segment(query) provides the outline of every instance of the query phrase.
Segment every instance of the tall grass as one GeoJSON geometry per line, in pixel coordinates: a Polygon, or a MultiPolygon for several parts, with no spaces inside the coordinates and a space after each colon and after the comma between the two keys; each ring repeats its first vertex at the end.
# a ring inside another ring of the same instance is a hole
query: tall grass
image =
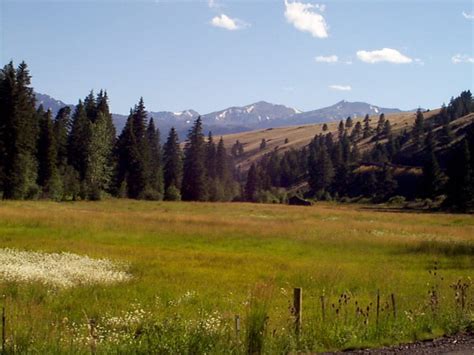
{"type": "Polygon", "coordinates": [[[472,274],[474,269],[474,219],[469,215],[388,213],[360,210],[355,206],[326,204],[305,208],[267,205],[235,204],[160,203],[110,200],[92,203],[11,202],[0,204],[0,248],[53,253],[67,252],[127,265],[131,278],[120,284],[95,284],[64,288],[39,283],[0,280],[0,295],[4,295],[7,309],[7,344],[9,352],[66,353],[184,353],[285,353],[297,351],[320,351],[383,345],[442,335],[471,327],[474,315],[472,274]],[[302,331],[296,336],[291,310],[292,289],[301,286],[304,291],[302,331]],[[242,319],[242,331],[237,335],[234,317],[237,313],[242,319]],[[379,321],[376,322],[376,289],[380,291],[379,321]],[[396,318],[390,301],[392,292],[396,298],[396,318]],[[325,318],[322,314],[321,297],[325,294],[325,318]]]}

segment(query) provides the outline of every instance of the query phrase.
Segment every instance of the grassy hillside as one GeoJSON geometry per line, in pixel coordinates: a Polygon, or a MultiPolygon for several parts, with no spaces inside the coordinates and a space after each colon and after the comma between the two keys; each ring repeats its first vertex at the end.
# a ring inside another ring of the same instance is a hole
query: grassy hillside
{"type": "MultiPolygon", "coordinates": [[[[245,170],[254,162],[258,160],[264,155],[276,149],[282,152],[291,149],[299,149],[307,145],[315,135],[322,133],[330,133],[337,134],[339,122],[328,122],[328,131],[324,132],[322,131],[323,124],[282,127],[227,135],[224,136],[224,141],[229,152],[234,143],[238,140],[244,145],[244,157],[238,161],[239,165],[245,170]],[[266,148],[260,151],[260,144],[263,138],[267,143],[266,148]],[[284,144],[286,139],[288,139],[288,143],[284,144]]],[[[385,116],[392,123],[392,130],[394,134],[405,129],[410,129],[414,122],[416,117],[416,112],[405,112],[403,113],[389,114],[385,116]]],[[[439,109],[424,112],[424,117],[429,121],[432,117],[439,113],[439,109]]],[[[367,140],[362,140],[359,144],[361,151],[368,148],[373,145],[367,140]]],[[[371,126],[375,128],[378,121],[378,116],[371,116],[371,126]]],[[[363,117],[353,119],[354,125],[359,121],[362,125],[363,117]]]]}
{"type": "MultiPolygon", "coordinates": [[[[0,263],[0,295],[5,295],[1,303],[6,305],[8,349],[20,352],[61,353],[112,352],[171,353],[244,353],[249,348],[263,347],[265,353],[282,353],[297,349],[315,351],[394,343],[454,332],[473,322],[474,313],[472,276],[474,271],[474,219],[468,215],[395,213],[359,206],[322,204],[312,207],[292,207],[276,205],[198,203],[164,203],[123,200],[109,200],[100,202],[55,203],[51,202],[3,202],[0,206],[0,259],[7,248],[17,250],[72,253],[93,258],[105,258],[119,265],[131,278],[120,283],[88,285],[84,282],[68,288],[34,282],[8,281],[8,265],[0,263]],[[295,336],[289,308],[294,287],[303,287],[303,330],[299,337],[295,336]],[[380,320],[376,323],[376,290],[381,294],[380,320]],[[234,314],[240,315],[242,321],[240,334],[235,332],[234,314]],[[393,315],[390,296],[393,292],[396,300],[396,319],[393,315]],[[465,303],[461,309],[460,287],[465,284],[465,303]],[[322,322],[321,295],[325,302],[325,318],[322,322]],[[449,287],[460,281],[460,286],[449,287]]],[[[28,276],[33,268],[15,268],[28,276]]],[[[50,275],[63,270],[57,268],[44,273],[50,275]]]]}

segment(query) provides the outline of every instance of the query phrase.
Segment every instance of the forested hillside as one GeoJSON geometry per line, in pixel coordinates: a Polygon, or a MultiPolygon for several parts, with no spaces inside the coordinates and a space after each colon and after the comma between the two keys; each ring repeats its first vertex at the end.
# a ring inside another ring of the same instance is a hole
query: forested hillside
{"type": "MultiPolygon", "coordinates": [[[[117,135],[109,108],[107,92],[90,93],[73,108],[65,106],[54,117],[41,106],[35,110],[35,98],[27,65],[22,62],[17,68],[10,62],[0,71],[0,189],[3,199],[33,199],[42,198],[58,200],[99,199],[108,196],[156,200],[226,201],[239,200],[258,202],[286,202],[290,195],[295,194],[320,200],[336,199],[343,200],[365,197],[374,202],[386,201],[395,197],[410,199],[423,198],[442,201],[445,207],[460,210],[468,210],[473,207],[474,191],[474,143],[473,120],[474,102],[470,91],[465,91],[434,113],[418,111],[411,125],[391,121],[383,113],[374,121],[374,116],[358,120],[349,117],[339,123],[336,130],[326,124],[320,126],[310,143],[299,144],[290,149],[281,150],[278,146],[268,152],[266,138],[261,139],[258,149],[261,153],[257,159],[249,160],[245,145],[238,141],[232,142],[229,154],[221,137],[216,144],[211,132],[205,138],[200,117],[195,120],[182,149],[176,130],[171,127],[165,143],[161,145],[159,128],[148,114],[142,98],[131,110],[123,130],[117,135]]],[[[290,144],[287,137],[282,145],[290,144]]],[[[307,131],[306,125],[297,128],[307,131]]]]}

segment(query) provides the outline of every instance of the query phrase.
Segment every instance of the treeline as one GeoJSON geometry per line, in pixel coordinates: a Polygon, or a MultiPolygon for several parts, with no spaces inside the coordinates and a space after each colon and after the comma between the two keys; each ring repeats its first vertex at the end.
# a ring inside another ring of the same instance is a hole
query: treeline
{"type": "MultiPolygon", "coordinates": [[[[259,162],[251,166],[246,182],[245,194],[248,201],[273,201],[284,200],[287,189],[305,181],[309,187],[304,196],[321,200],[366,198],[373,202],[383,202],[395,197],[406,199],[424,198],[433,200],[442,199],[445,207],[460,210],[466,210],[474,208],[474,124],[471,122],[458,129],[457,135],[453,133],[452,122],[474,111],[474,101],[470,91],[463,91],[460,96],[452,99],[447,107],[443,105],[440,113],[426,121],[421,110],[417,110],[415,122],[411,128],[393,133],[391,124],[384,114],[380,115],[376,125],[372,125],[367,114],[362,122],[355,123],[350,117],[340,122],[337,134],[323,133],[316,136],[307,147],[300,150],[291,150],[282,155],[275,151],[267,155],[259,162]],[[372,147],[361,152],[359,148],[366,146],[372,147]]],[[[322,131],[327,131],[327,125],[322,131]]]]}
{"type": "Polygon", "coordinates": [[[132,109],[122,132],[117,138],[109,107],[107,93],[101,90],[96,96],[92,92],[83,100],[79,101],[73,113],[69,107],[62,108],[54,118],[49,110],[45,111],[42,106],[35,110],[35,96],[31,87],[31,79],[26,63],[21,63],[16,69],[11,61],[0,71],[0,193],[4,199],[24,199],[47,198],[58,200],[69,200],[84,199],[97,200],[107,195],[139,199],[162,200],[229,201],[240,193],[234,178],[233,163],[226,151],[222,137],[216,145],[210,132],[206,141],[203,133],[201,119],[197,119],[187,138],[184,150],[180,148],[177,132],[172,128],[164,145],[160,145],[160,134],[152,118],[148,118],[143,99],[132,109]]]}

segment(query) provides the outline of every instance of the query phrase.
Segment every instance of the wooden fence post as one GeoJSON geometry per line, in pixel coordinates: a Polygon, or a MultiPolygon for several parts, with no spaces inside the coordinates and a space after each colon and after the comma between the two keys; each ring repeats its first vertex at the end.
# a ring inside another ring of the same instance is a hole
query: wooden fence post
{"type": "Polygon", "coordinates": [[[5,306],[3,306],[2,309],[1,324],[2,322],[2,354],[6,354],[6,313],[5,306]]]}
{"type": "Polygon", "coordinates": [[[293,307],[293,311],[295,319],[295,330],[297,335],[299,335],[301,331],[302,319],[302,288],[294,288],[293,307]]]}
{"type": "Polygon", "coordinates": [[[240,317],[239,315],[235,315],[235,327],[236,335],[238,342],[240,339],[240,317]]]}
{"type": "Polygon", "coordinates": [[[320,297],[321,303],[322,315],[322,319],[324,323],[325,321],[325,299],[324,295],[321,295],[320,297]]]}
{"type": "Polygon", "coordinates": [[[391,296],[392,308],[393,312],[393,316],[396,321],[397,315],[396,306],[395,297],[395,296],[392,292],[391,296]]]}
{"type": "Polygon", "coordinates": [[[379,323],[380,305],[380,291],[378,288],[377,292],[376,309],[376,326],[378,329],[379,323]]]}

